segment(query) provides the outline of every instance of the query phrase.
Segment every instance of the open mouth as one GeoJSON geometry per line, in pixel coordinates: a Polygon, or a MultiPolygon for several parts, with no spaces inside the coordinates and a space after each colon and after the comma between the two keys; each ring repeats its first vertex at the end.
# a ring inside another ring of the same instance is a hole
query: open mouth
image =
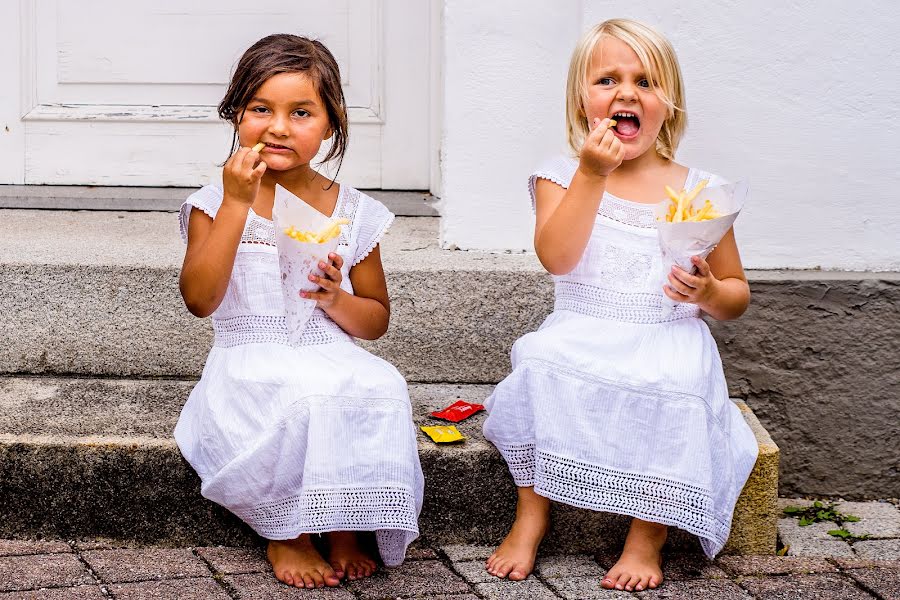
{"type": "Polygon", "coordinates": [[[640,121],[636,114],[631,112],[623,111],[621,112],[616,112],[612,117],[617,123],[614,128],[617,133],[624,137],[633,137],[640,131],[640,121]]]}
{"type": "Polygon", "coordinates": [[[271,149],[280,150],[289,150],[290,148],[281,145],[269,143],[266,143],[266,147],[271,149]]]}

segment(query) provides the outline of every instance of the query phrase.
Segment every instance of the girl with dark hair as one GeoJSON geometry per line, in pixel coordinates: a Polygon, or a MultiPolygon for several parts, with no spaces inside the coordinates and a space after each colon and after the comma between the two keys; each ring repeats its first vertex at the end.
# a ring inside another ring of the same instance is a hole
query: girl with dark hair
{"type": "Polygon", "coordinates": [[[316,171],[312,163],[324,141],[330,144],[323,162],[341,162],[348,143],[347,113],[337,61],[321,42],[283,33],[260,39],[242,55],[219,109],[219,115],[235,127],[231,154],[224,166],[222,185],[208,185],[186,199],[180,213],[181,234],[188,245],[179,283],[186,306],[197,317],[211,316],[216,337],[201,378],[184,406],[174,434],[181,451],[202,479],[201,494],[233,512],[269,541],[267,555],[278,580],[299,587],[337,586],[341,579],[367,577],[375,571],[377,555],[388,567],[402,563],[408,544],[418,536],[417,520],[423,498],[423,482],[406,382],[394,367],[357,346],[352,338],[377,339],[388,329],[389,302],[378,244],[394,217],[381,203],[316,171]],[[326,216],[346,219],[337,250],[319,265],[325,276],[309,276],[321,289],[306,294],[317,305],[298,342],[289,343],[272,212],[277,183],[326,216]]]}

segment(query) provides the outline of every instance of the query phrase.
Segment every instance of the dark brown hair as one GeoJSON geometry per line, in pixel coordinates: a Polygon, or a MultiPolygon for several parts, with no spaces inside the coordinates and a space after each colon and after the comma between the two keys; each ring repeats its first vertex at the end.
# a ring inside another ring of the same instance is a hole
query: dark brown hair
{"type": "Polygon", "coordinates": [[[332,133],[331,146],[322,163],[338,158],[338,172],[347,148],[348,138],[347,108],[342,88],[339,68],[333,55],[320,41],[289,34],[273,34],[260,39],[244,52],[235,69],[225,95],[218,107],[219,116],[233,124],[235,129],[230,156],[236,150],[239,143],[237,129],[247,105],[264,82],[273,76],[282,73],[303,73],[311,77],[326,108],[332,133]]]}

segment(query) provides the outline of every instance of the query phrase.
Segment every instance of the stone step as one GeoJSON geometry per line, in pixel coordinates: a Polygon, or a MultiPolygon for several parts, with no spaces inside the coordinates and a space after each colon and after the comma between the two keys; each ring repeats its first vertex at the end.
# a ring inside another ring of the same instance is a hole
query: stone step
{"type": "MultiPolygon", "coordinates": [[[[119,377],[198,377],[213,339],[209,320],[195,318],[186,311],[178,290],[178,277],[184,251],[175,213],[0,210],[0,319],[0,328],[9,338],[0,348],[0,373],[76,375],[119,377]]],[[[516,337],[536,328],[552,308],[552,283],[533,256],[455,252],[438,249],[438,219],[429,217],[398,218],[383,242],[383,258],[393,305],[390,332],[380,340],[363,345],[392,363],[411,381],[497,383],[509,370],[509,349],[516,337]]]]}
{"type": "MultiPolygon", "coordinates": [[[[746,400],[782,448],[781,494],[856,499],[892,497],[900,487],[896,427],[900,414],[900,371],[888,368],[900,350],[900,272],[747,271],[754,297],[747,313],[736,321],[707,321],[719,346],[731,394],[746,400]]],[[[0,210],[0,373],[116,377],[198,377],[212,339],[209,321],[191,317],[182,304],[176,284],[184,250],[173,213],[28,210],[0,210]]],[[[399,218],[383,242],[383,254],[392,301],[392,321],[386,337],[364,346],[395,364],[410,382],[496,383],[509,373],[509,349],[519,336],[535,329],[552,309],[552,282],[533,255],[452,251],[438,248],[438,218],[399,218]]]]}
{"type": "MultiPolygon", "coordinates": [[[[181,380],[139,380],[47,377],[0,377],[0,537],[28,538],[39,537],[70,539],[97,537],[176,545],[245,545],[257,542],[251,531],[224,510],[201,497],[198,478],[180,454],[171,434],[181,407],[194,382],[181,380]]],[[[436,445],[420,433],[419,450],[427,484],[420,531],[433,543],[498,544],[514,517],[515,489],[499,452],[481,436],[484,412],[457,425],[468,439],[460,445],[436,445]]],[[[737,506],[728,553],[769,554],[775,552],[779,450],[745,404],[738,403],[759,441],[760,457],[737,506]]],[[[620,516],[555,506],[554,527],[544,545],[552,552],[591,552],[621,544],[628,521],[620,516]]],[[[410,388],[416,424],[441,424],[428,414],[459,398],[478,403],[490,394],[491,385],[412,384],[410,388]]],[[[673,534],[674,544],[698,547],[692,536],[673,534]]]]}

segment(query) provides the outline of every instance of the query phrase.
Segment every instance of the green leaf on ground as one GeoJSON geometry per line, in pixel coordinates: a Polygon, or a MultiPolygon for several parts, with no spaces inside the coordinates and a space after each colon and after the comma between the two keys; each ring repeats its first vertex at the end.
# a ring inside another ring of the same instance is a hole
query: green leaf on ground
{"type": "Polygon", "coordinates": [[[832,536],[839,537],[845,540],[853,535],[847,530],[842,528],[840,529],[829,530],[827,533],[832,536]]]}
{"type": "Polygon", "coordinates": [[[795,517],[799,519],[799,526],[804,527],[820,522],[833,522],[839,525],[843,529],[844,522],[857,522],[861,520],[857,516],[841,513],[835,509],[837,504],[833,503],[824,504],[820,501],[815,501],[811,506],[803,508],[802,507],[790,506],[784,508],[783,513],[787,516],[795,517]]]}

